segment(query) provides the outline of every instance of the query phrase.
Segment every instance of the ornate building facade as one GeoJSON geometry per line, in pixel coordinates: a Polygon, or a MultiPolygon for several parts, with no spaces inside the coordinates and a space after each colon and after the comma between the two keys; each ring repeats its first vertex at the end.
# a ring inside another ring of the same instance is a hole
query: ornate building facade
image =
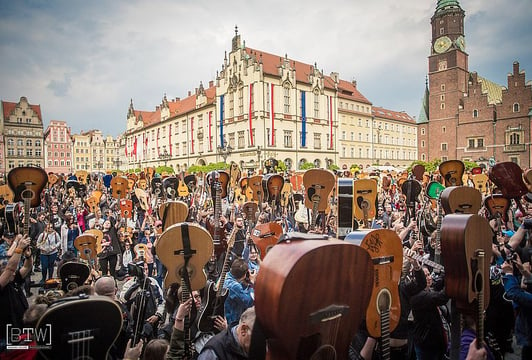
{"type": "Polygon", "coordinates": [[[131,100],[128,112],[123,152],[129,169],[166,164],[185,171],[190,165],[234,161],[243,169],[262,168],[264,160],[272,158],[283,161],[291,171],[298,169],[308,161],[318,168],[333,164],[350,166],[355,163],[367,166],[375,163],[375,156],[390,150],[386,163],[397,165],[416,159],[415,124],[407,114],[392,112],[374,114],[371,102],[357,90],[356,83],[342,80],[337,73],[326,74],[316,66],[247,47],[235,29],[231,50],[225,57],[215,82],[211,81],[206,89],[202,84],[185,98],[168,100],[165,95],[154,111],[136,111],[131,100]],[[415,138],[405,151],[403,145],[390,134],[395,131],[401,132],[407,124],[415,138]],[[377,141],[376,132],[379,125],[383,128],[383,142],[377,141]]]}
{"type": "Polygon", "coordinates": [[[44,133],[44,139],[45,171],[62,174],[67,174],[72,172],[72,149],[73,145],[71,135],[71,130],[65,121],[52,120],[48,126],[44,133]]]}
{"type": "Polygon", "coordinates": [[[431,19],[432,29],[432,41],[431,54],[428,59],[429,67],[428,83],[425,93],[422,110],[418,119],[418,147],[421,160],[448,159],[470,160],[487,166],[491,162],[513,161],[525,168],[532,166],[530,141],[532,110],[532,84],[526,82],[525,72],[519,68],[519,63],[514,61],[506,87],[496,84],[468,69],[468,55],[466,51],[464,23],[465,13],[456,0],[438,0],[435,12],[431,19]]]}
{"type": "Polygon", "coordinates": [[[5,168],[5,172],[19,166],[38,166],[44,168],[43,143],[43,123],[41,109],[40,105],[34,105],[29,103],[26,97],[21,97],[18,103],[3,101],[1,103],[2,108],[0,121],[4,138],[4,157],[3,161],[5,168]]]}

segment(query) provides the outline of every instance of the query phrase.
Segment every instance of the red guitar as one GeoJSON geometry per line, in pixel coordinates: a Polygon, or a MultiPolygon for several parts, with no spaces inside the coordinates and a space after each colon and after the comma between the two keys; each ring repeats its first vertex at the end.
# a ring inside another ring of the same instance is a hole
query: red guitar
{"type": "Polygon", "coordinates": [[[282,226],[275,222],[268,222],[270,223],[261,224],[257,225],[251,232],[251,238],[254,244],[258,247],[262,261],[268,252],[278,241],[283,232],[282,226]]]}

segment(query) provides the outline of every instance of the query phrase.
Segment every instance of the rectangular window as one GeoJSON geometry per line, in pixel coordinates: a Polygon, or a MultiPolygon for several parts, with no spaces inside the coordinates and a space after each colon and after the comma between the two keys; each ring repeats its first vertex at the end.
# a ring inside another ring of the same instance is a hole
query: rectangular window
{"type": "Polygon", "coordinates": [[[441,143],[441,150],[443,151],[447,151],[447,143],[441,143]]]}
{"type": "Polygon", "coordinates": [[[285,114],[289,114],[290,112],[290,88],[285,87],[284,89],[283,87],[284,93],[284,112],[285,114]]]}
{"type": "Polygon", "coordinates": [[[320,114],[319,113],[319,94],[314,93],[314,116],[315,118],[319,118],[320,114]]]}
{"type": "Polygon", "coordinates": [[[292,148],[292,131],[289,131],[285,130],[284,133],[284,139],[283,144],[284,142],[284,147],[288,148],[292,148]]]}
{"type": "Polygon", "coordinates": [[[317,149],[321,149],[321,133],[314,133],[314,148],[317,149]]]}
{"type": "Polygon", "coordinates": [[[244,148],[245,146],[245,131],[238,131],[238,148],[244,148]]]}

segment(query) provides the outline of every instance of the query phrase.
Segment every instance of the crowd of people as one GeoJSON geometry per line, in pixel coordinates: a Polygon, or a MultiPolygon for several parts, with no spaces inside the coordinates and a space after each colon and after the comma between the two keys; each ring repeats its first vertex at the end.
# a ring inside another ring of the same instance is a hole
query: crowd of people
{"type": "MultiPolygon", "coordinates": [[[[188,291],[186,284],[165,284],[166,268],[157,254],[158,238],[169,225],[157,210],[161,204],[176,199],[173,192],[147,187],[148,209],[131,193],[133,209],[126,215],[111,190],[102,184],[101,176],[88,179],[87,184],[74,192],[67,189],[63,180],[44,189],[39,207],[32,208],[29,214],[19,214],[20,225],[30,216],[30,228],[27,234],[12,230],[4,222],[0,252],[0,301],[3,309],[0,316],[0,358],[38,358],[38,346],[27,349],[7,349],[7,345],[36,344],[35,339],[22,337],[8,338],[6,326],[23,329],[35,327],[46,312],[61,299],[77,301],[96,295],[107,297],[119,306],[122,319],[120,330],[108,351],[108,357],[115,359],[256,359],[262,346],[252,343],[256,320],[254,286],[264,255],[251,237],[256,225],[276,223],[283,232],[319,232],[336,238],[337,198],[330,196],[330,212],[298,221],[294,215],[302,203],[293,208],[265,202],[259,206],[251,219],[236,198],[223,198],[223,211],[217,219],[213,201],[197,201],[205,197],[216,201],[206,185],[201,192],[189,186],[190,194],[180,199],[189,206],[186,221],[208,228],[214,221],[223,231],[222,245],[232,233],[235,244],[214,252],[204,269],[208,279],[205,288],[188,291]],[[91,254],[75,240],[95,229],[100,232],[95,254],[91,254]],[[208,290],[214,288],[216,301],[222,301],[221,310],[211,317],[205,310],[213,300],[208,290]],[[95,191],[101,193],[97,206],[89,209],[85,201],[95,191]],[[78,265],[76,274],[65,274],[66,264],[78,265]],[[85,272],[81,282],[73,278],[85,272]]],[[[433,219],[437,219],[438,207],[425,206],[428,200],[422,193],[415,199],[413,217],[392,174],[377,174],[375,180],[379,185],[379,193],[375,200],[376,214],[367,227],[374,229],[382,228],[394,230],[405,248],[421,257],[405,256],[399,288],[401,311],[398,326],[390,333],[389,346],[391,359],[446,359],[452,354],[451,327],[455,320],[445,288],[445,272],[426,264],[440,249],[434,239],[440,236],[439,229],[429,231],[421,228],[420,218],[428,214],[433,219]],[[391,182],[385,188],[381,186],[384,178],[391,182]]],[[[490,300],[483,323],[486,336],[482,346],[477,346],[477,322],[472,314],[464,312],[461,317],[461,344],[454,344],[461,359],[503,359],[505,354],[514,351],[514,337],[524,359],[532,359],[532,277],[530,266],[532,218],[532,203],[519,206],[516,199],[507,210],[508,221],[492,218],[483,206],[478,213],[488,219],[493,231],[492,254],[487,254],[490,261],[490,300]]],[[[363,321],[349,348],[349,359],[387,358],[381,339],[370,337],[363,321]]],[[[362,219],[357,219],[355,227],[364,227],[362,219]]]]}

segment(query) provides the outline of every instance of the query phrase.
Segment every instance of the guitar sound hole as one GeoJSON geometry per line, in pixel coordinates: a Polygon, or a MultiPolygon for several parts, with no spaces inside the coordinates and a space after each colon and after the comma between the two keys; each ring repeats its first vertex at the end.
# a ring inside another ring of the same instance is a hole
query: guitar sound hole
{"type": "Polygon", "coordinates": [[[32,199],[34,195],[34,192],[32,190],[28,189],[27,189],[23,191],[22,190],[21,197],[24,199],[32,199]]]}
{"type": "Polygon", "coordinates": [[[391,305],[391,295],[387,289],[383,289],[379,294],[377,298],[377,307],[379,314],[383,311],[387,311],[390,309],[391,305]]]}

